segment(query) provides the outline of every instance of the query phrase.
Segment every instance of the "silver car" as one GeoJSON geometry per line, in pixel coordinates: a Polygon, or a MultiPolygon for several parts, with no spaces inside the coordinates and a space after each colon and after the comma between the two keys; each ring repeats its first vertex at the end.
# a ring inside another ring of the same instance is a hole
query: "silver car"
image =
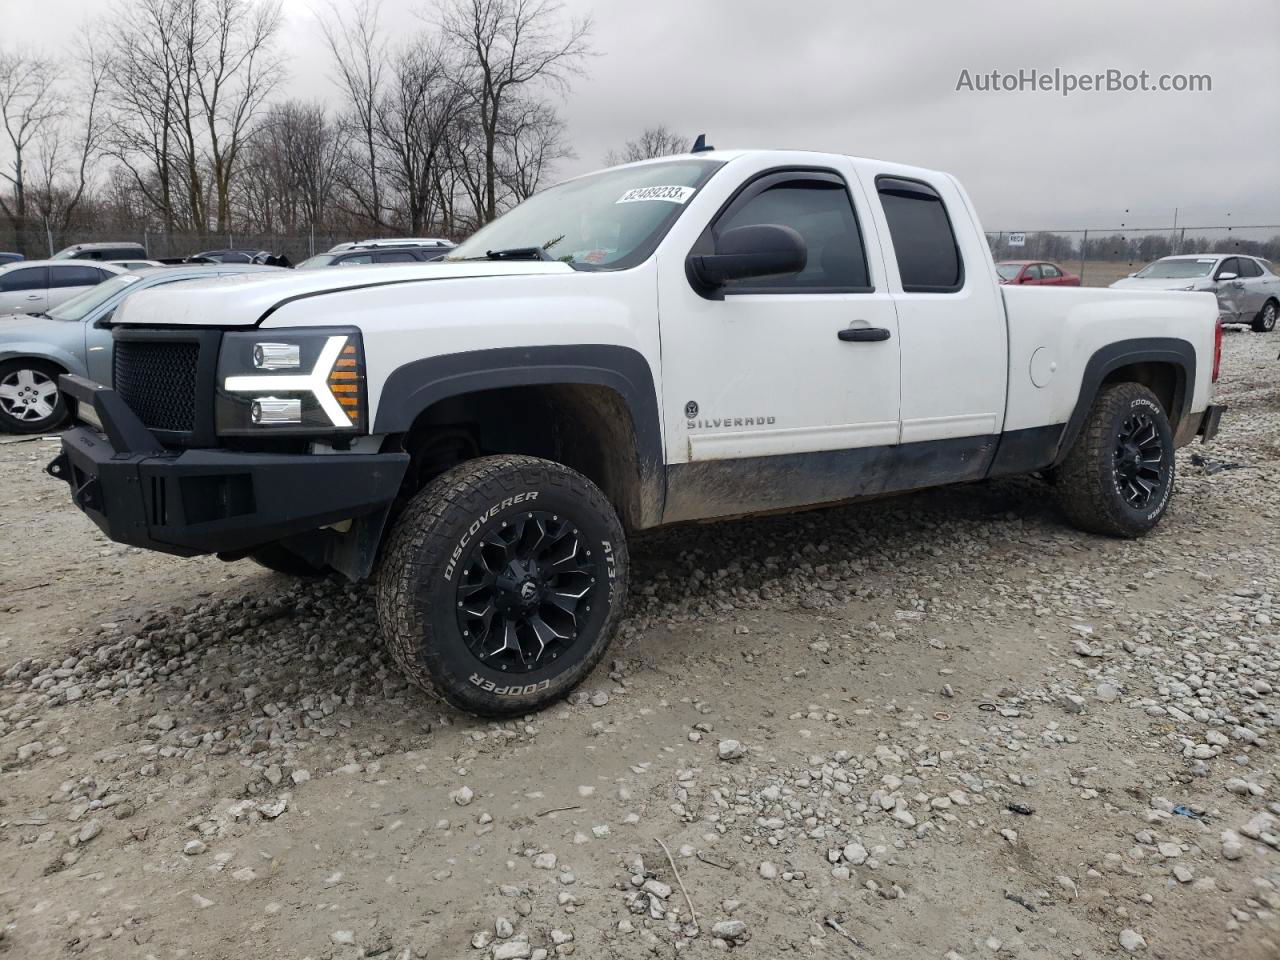
{"type": "Polygon", "coordinates": [[[79,375],[107,385],[112,379],[112,336],[108,323],[117,306],[126,297],[141,289],[192,279],[256,272],[271,272],[280,268],[238,264],[214,264],[179,267],[157,267],[117,275],[38,316],[0,316],[0,432],[21,433],[44,433],[58,429],[67,419],[68,411],[57,389],[56,378],[65,372],[79,375]]]}
{"type": "Polygon", "coordinates": [[[122,272],[124,268],[109,264],[64,259],[60,260],[22,261],[0,266],[0,315],[15,313],[41,314],[78,295],[88,289],[122,272]]]}
{"type": "Polygon", "coordinates": [[[1112,288],[1129,289],[1178,290],[1214,292],[1218,299],[1221,322],[1248,324],[1257,332],[1271,332],[1275,328],[1280,309],[1280,278],[1269,261],[1253,256],[1229,254],[1199,254],[1166,257],[1148,264],[1143,270],[1112,284],[1112,288]]]}

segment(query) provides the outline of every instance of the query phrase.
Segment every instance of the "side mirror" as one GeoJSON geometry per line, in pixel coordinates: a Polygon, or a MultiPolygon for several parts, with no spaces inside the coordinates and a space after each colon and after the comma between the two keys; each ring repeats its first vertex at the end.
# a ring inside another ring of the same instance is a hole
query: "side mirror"
{"type": "Polygon", "coordinates": [[[1230,281],[1238,278],[1238,274],[1233,272],[1222,272],[1217,275],[1216,279],[1220,281],[1230,281]]]}
{"type": "Polygon", "coordinates": [[[687,271],[697,286],[708,292],[716,290],[728,281],[797,273],[805,268],[807,261],[807,248],[803,239],[793,228],[772,224],[759,224],[733,228],[720,235],[713,254],[690,255],[686,263],[687,271]]]}

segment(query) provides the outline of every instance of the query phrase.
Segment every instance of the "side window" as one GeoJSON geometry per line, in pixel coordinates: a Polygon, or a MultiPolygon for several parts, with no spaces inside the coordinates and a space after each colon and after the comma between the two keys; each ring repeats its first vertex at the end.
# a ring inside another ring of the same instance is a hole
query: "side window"
{"type": "Polygon", "coordinates": [[[346,266],[370,264],[374,261],[372,254],[361,254],[344,258],[338,261],[338,266],[346,266]]]}
{"type": "Polygon", "coordinates": [[[1042,277],[1045,279],[1052,279],[1060,277],[1061,275],[1060,271],[1054,266],[1046,263],[1040,265],[1042,277]]]}
{"type": "Polygon", "coordinates": [[[1262,275],[1262,271],[1259,265],[1253,259],[1241,257],[1237,259],[1240,269],[1239,273],[1242,278],[1254,278],[1262,275]]]}
{"type": "Polygon", "coordinates": [[[1215,275],[1215,279],[1226,273],[1234,273],[1239,275],[1240,271],[1238,258],[1233,257],[1223,260],[1215,275]]]}
{"type": "Polygon", "coordinates": [[[51,267],[50,288],[57,288],[87,286],[92,286],[101,282],[102,272],[98,268],[86,265],[82,266],[68,266],[51,267]]]}
{"type": "Polygon", "coordinates": [[[762,224],[777,224],[797,230],[808,248],[805,270],[795,274],[725,283],[725,292],[866,292],[871,289],[861,233],[848,191],[843,180],[835,174],[797,171],[769,174],[749,185],[712,226],[711,233],[716,237],[735,227],[762,224]]]}
{"type": "Polygon", "coordinates": [[[1041,269],[1040,265],[1033,264],[1027,266],[1023,274],[1022,282],[1028,282],[1041,279],[1041,269]]]}
{"type": "Polygon", "coordinates": [[[0,276],[0,292],[13,292],[29,290],[42,290],[48,288],[48,269],[44,267],[17,269],[0,276]]]}
{"type": "Polygon", "coordinates": [[[410,262],[417,262],[418,258],[409,252],[401,251],[385,252],[378,254],[377,259],[377,263],[410,262]]]}
{"type": "Polygon", "coordinates": [[[955,292],[962,288],[964,280],[963,263],[948,214],[940,196],[933,188],[921,182],[893,177],[877,177],[877,188],[895,250],[904,292],[942,293],[955,292]]]}

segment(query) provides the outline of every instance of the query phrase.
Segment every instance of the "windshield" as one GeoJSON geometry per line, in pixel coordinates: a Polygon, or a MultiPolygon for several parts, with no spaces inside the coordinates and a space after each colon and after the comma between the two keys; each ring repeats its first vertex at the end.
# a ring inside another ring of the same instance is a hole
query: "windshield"
{"type": "Polygon", "coordinates": [[[1156,279],[1187,279],[1207,276],[1217,261],[1215,257],[1203,259],[1168,259],[1153,262],[1135,275],[1139,278],[1156,279]]]}
{"type": "Polygon", "coordinates": [[[310,269],[328,266],[334,261],[335,257],[331,254],[319,254],[300,262],[295,269],[310,269]]]}
{"type": "Polygon", "coordinates": [[[1014,280],[1019,274],[1023,265],[1016,263],[1000,263],[995,266],[998,274],[1002,279],[1009,280],[1014,280]]]}
{"type": "Polygon", "coordinates": [[[132,274],[121,274],[111,278],[62,303],[48,312],[48,316],[57,320],[80,321],[100,305],[110,300],[130,285],[141,280],[140,276],[132,274]]]}
{"type": "Polygon", "coordinates": [[[555,186],[531,198],[488,225],[450,252],[445,261],[485,259],[491,251],[540,249],[548,259],[563,261],[580,270],[619,269],[637,265],[650,255],[695,193],[722,164],[716,161],[684,159],[609,170],[555,186]]]}

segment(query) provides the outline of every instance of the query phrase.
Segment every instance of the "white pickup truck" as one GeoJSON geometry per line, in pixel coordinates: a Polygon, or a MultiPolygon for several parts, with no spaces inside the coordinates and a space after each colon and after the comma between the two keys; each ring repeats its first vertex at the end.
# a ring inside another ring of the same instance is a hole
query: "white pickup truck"
{"type": "Polygon", "coordinates": [[[218,278],[141,292],[114,316],[114,383],[109,387],[65,375],[60,386],[78,416],[49,472],[70,484],[76,502],[113,540],[179,555],[211,553],[298,574],[333,569],[355,580],[377,573],[377,606],[389,647],[411,680],[468,710],[493,716],[528,711],[564,694],[597,664],[618,626],[628,586],[628,533],[658,525],[812,506],[1010,474],[1040,473],[1056,488],[1064,516],[1087,532],[1138,537],[1158,523],[1173,491],[1176,446],[1215,435],[1222,408],[1210,403],[1220,341],[1213,295],[1000,286],[977,215],[963,188],[948,174],[873,160],[806,152],[706,150],[604,170],[550,188],[479,231],[440,263],[218,278]]]}

